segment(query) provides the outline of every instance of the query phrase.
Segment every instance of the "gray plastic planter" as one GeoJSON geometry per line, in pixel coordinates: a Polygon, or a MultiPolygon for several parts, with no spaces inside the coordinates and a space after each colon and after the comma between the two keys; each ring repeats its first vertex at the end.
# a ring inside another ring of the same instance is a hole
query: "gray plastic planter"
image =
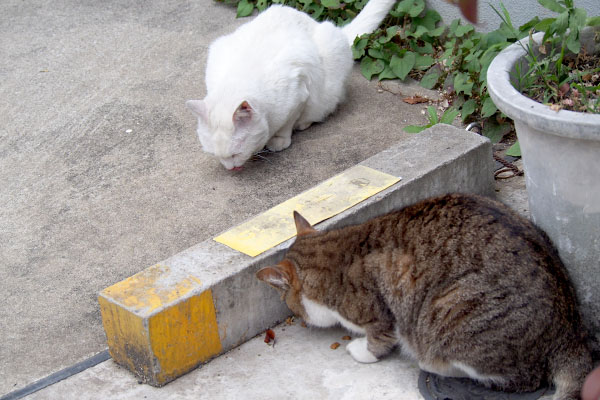
{"type": "MultiPolygon", "coordinates": [[[[571,112],[562,110],[557,112],[524,96],[513,87],[511,80],[515,78],[516,64],[523,63],[524,49],[516,42],[504,50],[492,61],[487,73],[487,84],[492,99],[499,109],[514,120],[516,130],[521,148],[532,220],[547,233],[556,245],[576,287],[584,316],[595,339],[594,350],[600,350],[600,127],[600,115],[571,112]]],[[[588,51],[599,52],[599,46],[593,44],[593,30],[586,32],[588,51]]],[[[534,35],[534,41],[541,41],[543,32],[534,35]]],[[[528,39],[524,39],[523,44],[527,46],[528,39]]]]}

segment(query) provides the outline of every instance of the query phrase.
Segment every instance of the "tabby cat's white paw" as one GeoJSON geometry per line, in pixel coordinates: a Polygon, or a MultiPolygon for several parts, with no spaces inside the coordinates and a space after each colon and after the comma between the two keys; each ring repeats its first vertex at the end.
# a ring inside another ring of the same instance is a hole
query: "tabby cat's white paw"
{"type": "Polygon", "coordinates": [[[373,363],[378,361],[377,357],[376,357],[368,350],[367,345],[367,337],[363,337],[354,340],[347,345],[346,349],[356,361],[363,363],[373,363]]]}

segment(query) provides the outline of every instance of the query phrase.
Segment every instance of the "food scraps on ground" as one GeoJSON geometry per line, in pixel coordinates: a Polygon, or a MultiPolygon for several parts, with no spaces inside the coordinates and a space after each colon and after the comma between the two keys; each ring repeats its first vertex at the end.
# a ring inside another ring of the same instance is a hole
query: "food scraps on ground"
{"type": "Polygon", "coordinates": [[[336,342],[335,342],[331,344],[330,347],[333,350],[337,349],[340,345],[340,343],[336,342]]]}
{"type": "Polygon", "coordinates": [[[271,329],[267,329],[265,333],[264,343],[269,344],[272,342],[273,347],[275,344],[275,334],[273,330],[271,329]]]}
{"type": "Polygon", "coordinates": [[[343,335],[342,340],[347,340],[345,341],[351,340],[351,337],[347,335],[345,336],[344,337],[343,335]]]}

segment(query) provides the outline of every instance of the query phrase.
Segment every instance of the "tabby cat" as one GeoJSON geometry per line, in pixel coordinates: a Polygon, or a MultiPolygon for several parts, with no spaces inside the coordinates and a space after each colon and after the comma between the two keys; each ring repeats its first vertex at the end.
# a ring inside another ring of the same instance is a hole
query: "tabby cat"
{"type": "Polygon", "coordinates": [[[347,350],[355,360],[365,363],[377,362],[396,346],[415,359],[423,370],[449,377],[469,377],[496,389],[521,392],[532,391],[547,383],[554,383],[556,390],[553,400],[577,399],[592,362],[573,287],[555,249],[546,235],[530,222],[496,201],[475,195],[452,194],[426,200],[359,225],[323,232],[316,231],[298,212],[293,213],[298,236],[280,264],[261,269],[256,276],[280,290],[290,310],[313,326],[326,327],[339,324],[363,336],[348,343],[347,350]]]}

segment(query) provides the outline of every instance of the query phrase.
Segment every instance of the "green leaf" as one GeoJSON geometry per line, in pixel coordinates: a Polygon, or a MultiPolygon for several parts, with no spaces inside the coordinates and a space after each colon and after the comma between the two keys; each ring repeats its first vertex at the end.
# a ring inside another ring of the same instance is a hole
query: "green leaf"
{"type": "Polygon", "coordinates": [[[517,32],[512,28],[503,22],[498,29],[498,31],[508,39],[516,39],[517,37],[517,32]]]}
{"type": "Polygon", "coordinates": [[[547,9],[548,9],[557,13],[562,13],[566,11],[566,9],[559,4],[556,0],[538,0],[539,5],[540,4],[547,9]]]}
{"type": "Polygon", "coordinates": [[[429,69],[421,79],[420,84],[423,88],[431,89],[436,86],[440,77],[442,73],[440,69],[436,64],[435,66],[429,69]]]}
{"type": "Polygon", "coordinates": [[[587,19],[586,25],[591,26],[600,26],[600,16],[594,16],[596,17],[591,17],[587,19]]]}
{"type": "Polygon", "coordinates": [[[517,141],[506,151],[506,155],[512,156],[515,157],[521,157],[521,151],[519,142],[517,141]]]}
{"type": "Polygon", "coordinates": [[[428,55],[416,55],[414,68],[417,69],[424,69],[428,68],[432,65],[433,65],[434,61],[433,57],[432,57],[428,55]]]}
{"type": "Polygon", "coordinates": [[[260,11],[264,11],[267,8],[268,4],[267,0],[257,0],[256,4],[256,8],[260,11]]]}
{"type": "Polygon", "coordinates": [[[507,41],[507,37],[503,33],[498,30],[496,30],[485,34],[484,39],[487,46],[491,46],[498,43],[505,42],[507,41]]]}
{"type": "Polygon", "coordinates": [[[393,42],[388,42],[383,45],[384,50],[389,54],[400,54],[401,52],[403,55],[406,50],[405,49],[401,49],[400,46],[393,42]]]}
{"type": "Polygon", "coordinates": [[[413,125],[408,125],[403,128],[404,131],[408,133],[418,133],[429,127],[430,126],[425,125],[421,126],[413,125]]]}
{"type": "Polygon", "coordinates": [[[398,31],[399,27],[397,26],[392,26],[388,28],[387,27],[385,36],[380,37],[377,41],[382,44],[388,43],[389,41],[395,37],[398,31]]]}
{"type": "Polygon", "coordinates": [[[378,60],[374,60],[370,57],[366,56],[361,60],[360,66],[362,75],[369,80],[371,80],[372,76],[378,74],[383,71],[385,65],[382,60],[376,59],[378,60]]]}
{"type": "Polygon", "coordinates": [[[493,102],[491,98],[489,96],[484,100],[482,108],[482,118],[486,118],[491,116],[497,112],[498,111],[496,106],[493,102]]]}
{"type": "Polygon", "coordinates": [[[551,28],[556,34],[561,35],[565,33],[568,26],[569,20],[569,16],[568,12],[564,12],[558,16],[554,22],[551,26],[551,28]]]}
{"type": "Polygon", "coordinates": [[[539,17],[537,16],[531,19],[531,20],[520,26],[519,27],[519,32],[520,32],[524,33],[529,32],[530,29],[537,25],[540,21],[539,17]]]}
{"type": "Polygon", "coordinates": [[[546,32],[551,25],[553,24],[556,19],[557,18],[547,18],[542,20],[533,27],[537,31],[546,32]]]}
{"type": "Polygon", "coordinates": [[[427,29],[431,30],[435,29],[436,24],[442,19],[439,13],[432,9],[427,9],[424,16],[421,18],[417,18],[419,17],[413,19],[413,23],[417,25],[424,25],[427,29]]]}
{"type": "Polygon", "coordinates": [[[474,99],[469,99],[462,105],[461,112],[461,116],[463,121],[464,121],[474,112],[476,107],[476,103],[474,99]]]}
{"type": "Polygon", "coordinates": [[[396,35],[399,29],[399,27],[397,26],[391,26],[386,29],[386,36],[391,38],[396,35]]]}
{"type": "Polygon", "coordinates": [[[390,66],[392,70],[396,75],[399,79],[404,80],[408,74],[412,69],[414,67],[416,58],[415,53],[411,52],[406,52],[403,57],[399,57],[395,55],[393,55],[390,62],[390,66]]]}
{"type": "Polygon", "coordinates": [[[399,2],[398,2],[394,10],[395,11],[400,14],[407,14],[409,10],[412,5],[412,0],[403,0],[399,2]]]}
{"type": "Polygon", "coordinates": [[[408,12],[410,16],[414,18],[418,16],[425,8],[425,4],[424,0],[414,0],[414,1],[413,5],[408,12]]]}
{"type": "Polygon", "coordinates": [[[454,19],[449,26],[449,32],[453,35],[454,35],[456,30],[458,27],[460,23],[460,19],[454,19]]]}
{"type": "Polygon", "coordinates": [[[502,2],[500,3],[504,16],[504,20],[507,24],[509,27],[513,28],[512,21],[510,17],[510,15],[508,11],[502,2]]]}
{"type": "Polygon", "coordinates": [[[503,137],[506,133],[510,132],[511,128],[510,124],[506,123],[501,125],[496,122],[492,120],[487,120],[483,127],[482,134],[483,136],[488,137],[493,144],[498,143],[503,137]]]}
{"type": "Polygon", "coordinates": [[[313,11],[312,17],[317,20],[319,19],[325,10],[325,7],[321,5],[313,4],[314,8],[314,13],[313,11]]]}
{"type": "Polygon", "coordinates": [[[246,0],[242,0],[238,3],[237,8],[237,16],[238,18],[242,17],[246,17],[252,14],[253,8],[254,10],[254,5],[246,0]]]}
{"type": "Polygon", "coordinates": [[[321,0],[321,4],[326,7],[330,9],[339,9],[341,6],[339,0],[321,0]]]}
{"type": "Polygon", "coordinates": [[[395,10],[399,13],[409,14],[413,18],[418,16],[425,8],[425,4],[424,0],[401,0],[398,4],[395,10]]]}
{"type": "Polygon", "coordinates": [[[439,121],[436,109],[432,106],[428,106],[427,111],[429,117],[429,121],[431,125],[434,125],[438,123],[439,121]]]}
{"type": "Polygon", "coordinates": [[[368,43],[368,39],[366,38],[359,38],[361,39],[356,39],[352,48],[353,57],[355,60],[360,58],[365,55],[365,49],[368,43]]]}
{"type": "Polygon", "coordinates": [[[419,38],[425,34],[429,32],[429,31],[426,27],[422,25],[418,25],[415,31],[413,32],[409,32],[407,33],[407,37],[412,37],[419,38]]]}
{"type": "Polygon", "coordinates": [[[496,50],[486,51],[480,60],[481,66],[481,70],[479,80],[481,82],[485,82],[487,78],[487,71],[489,66],[493,60],[495,56],[499,53],[500,50],[496,50]]]}
{"type": "Polygon", "coordinates": [[[457,27],[455,32],[455,36],[460,37],[464,36],[465,34],[474,30],[473,26],[469,24],[465,25],[461,25],[457,27]]]}
{"type": "Polygon", "coordinates": [[[587,17],[587,11],[581,8],[576,8],[571,14],[569,17],[569,27],[572,32],[575,29],[579,29],[584,27],[586,23],[587,17]]]}
{"type": "Polygon", "coordinates": [[[381,59],[385,59],[386,57],[384,53],[381,50],[373,48],[370,48],[368,51],[368,55],[372,57],[373,58],[381,59]]]}
{"type": "Polygon", "coordinates": [[[380,74],[379,72],[378,78],[379,80],[390,79],[396,79],[396,76],[389,66],[390,65],[385,65],[385,66],[382,72],[380,74]]]}
{"type": "Polygon", "coordinates": [[[428,34],[429,36],[433,37],[437,37],[443,34],[446,29],[446,26],[442,26],[444,25],[440,26],[439,27],[429,31],[428,34]]]}
{"type": "Polygon", "coordinates": [[[454,120],[455,120],[459,113],[459,111],[453,108],[450,108],[445,111],[440,120],[440,123],[447,124],[451,125],[454,120]]]}
{"type": "Polygon", "coordinates": [[[571,30],[567,36],[566,45],[569,50],[574,53],[577,54],[579,53],[581,47],[579,37],[579,30],[580,29],[576,28],[572,30],[571,30]]]}
{"type": "Polygon", "coordinates": [[[434,52],[433,46],[429,42],[425,42],[424,41],[423,46],[418,46],[418,45],[417,41],[413,40],[411,40],[411,48],[415,51],[420,54],[433,54],[434,52]]]}
{"type": "Polygon", "coordinates": [[[460,46],[462,48],[460,49],[465,49],[470,50],[473,48],[474,44],[474,43],[472,40],[468,39],[462,42],[460,46]]]}
{"type": "Polygon", "coordinates": [[[481,65],[478,59],[474,59],[463,66],[463,69],[471,73],[476,74],[480,72],[481,70],[481,65]]]}
{"type": "Polygon", "coordinates": [[[465,93],[467,95],[472,95],[473,82],[470,79],[469,75],[465,73],[457,73],[454,79],[454,89],[457,94],[461,93],[465,93]]]}

